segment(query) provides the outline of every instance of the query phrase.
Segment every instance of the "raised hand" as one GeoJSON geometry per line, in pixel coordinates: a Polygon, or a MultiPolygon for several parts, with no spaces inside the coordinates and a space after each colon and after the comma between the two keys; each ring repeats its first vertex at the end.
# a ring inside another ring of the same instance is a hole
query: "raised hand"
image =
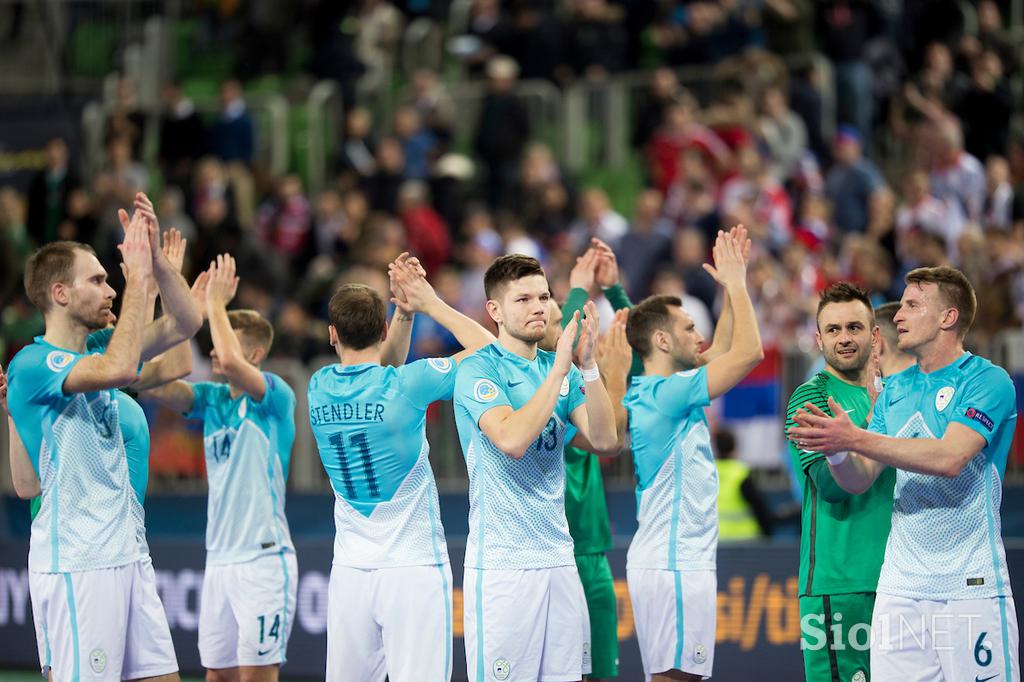
{"type": "Polygon", "coordinates": [[[419,312],[429,312],[429,308],[438,301],[438,297],[434,289],[422,274],[423,270],[408,263],[398,263],[389,272],[392,282],[393,290],[397,289],[398,294],[391,300],[394,304],[407,314],[419,312]]]}
{"type": "Polygon", "coordinates": [[[214,306],[225,307],[233,298],[237,289],[239,279],[235,274],[236,270],[234,258],[228,254],[217,255],[217,257],[210,267],[208,280],[206,284],[206,300],[207,306],[214,306]]]}
{"type": "Polygon", "coordinates": [[[626,336],[626,324],[628,317],[628,309],[621,309],[616,312],[611,324],[605,334],[599,340],[597,350],[597,362],[602,375],[610,378],[615,377],[625,381],[632,362],[632,351],[626,336]]]}
{"type": "Polygon", "coordinates": [[[152,276],[153,268],[153,261],[149,236],[145,217],[140,213],[136,212],[128,224],[122,243],[118,245],[118,249],[121,253],[126,281],[129,276],[133,276],[147,279],[152,276]]]}
{"type": "Polygon", "coordinates": [[[858,430],[845,410],[830,395],[828,405],[834,416],[830,416],[814,404],[808,402],[793,415],[795,426],[788,428],[787,437],[799,447],[810,452],[832,453],[851,450],[854,439],[858,430]]]}
{"type": "Polygon", "coordinates": [[[595,353],[599,331],[599,319],[596,304],[592,301],[588,301],[583,308],[584,318],[582,322],[582,330],[577,345],[577,350],[582,368],[590,369],[596,365],[595,353]]]}
{"type": "Polygon", "coordinates": [[[571,288],[577,288],[584,289],[591,296],[596,295],[595,284],[596,270],[599,258],[597,251],[590,247],[583,255],[577,258],[576,264],[572,269],[569,276],[569,284],[571,288]]]}
{"type": "Polygon", "coordinates": [[[604,242],[594,236],[591,243],[591,248],[597,255],[595,274],[594,280],[597,285],[603,289],[610,288],[619,282],[619,271],[616,257],[614,251],[604,242]]]}
{"type": "Polygon", "coordinates": [[[163,234],[162,252],[169,262],[179,273],[182,270],[186,253],[187,241],[177,229],[172,228],[163,234]]]}
{"type": "Polygon", "coordinates": [[[568,374],[572,365],[573,349],[580,318],[580,313],[578,310],[562,331],[557,342],[555,359],[553,365],[553,371],[557,371],[563,377],[568,374]]]}
{"type": "Polygon", "coordinates": [[[191,288],[190,293],[204,320],[208,318],[207,299],[207,287],[210,276],[210,270],[203,270],[196,278],[191,288]]]}
{"type": "Polygon", "coordinates": [[[714,265],[705,263],[703,267],[718,283],[724,287],[736,285],[745,286],[746,278],[746,265],[743,255],[744,246],[737,243],[733,236],[720,230],[713,248],[714,265]]]}
{"type": "Polygon", "coordinates": [[[749,256],[753,242],[749,239],[748,232],[744,225],[740,224],[730,229],[729,234],[741,247],[741,254],[745,264],[749,262],[749,256]]]}

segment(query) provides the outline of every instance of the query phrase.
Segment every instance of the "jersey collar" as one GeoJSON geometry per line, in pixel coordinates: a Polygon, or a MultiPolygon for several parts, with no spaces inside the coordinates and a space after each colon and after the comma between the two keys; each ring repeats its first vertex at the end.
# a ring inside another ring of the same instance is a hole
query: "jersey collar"
{"type": "Polygon", "coordinates": [[[335,373],[340,375],[351,376],[363,373],[381,365],[374,363],[360,363],[348,366],[344,366],[340,364],[335,364],[333,369],[335,373]]]}

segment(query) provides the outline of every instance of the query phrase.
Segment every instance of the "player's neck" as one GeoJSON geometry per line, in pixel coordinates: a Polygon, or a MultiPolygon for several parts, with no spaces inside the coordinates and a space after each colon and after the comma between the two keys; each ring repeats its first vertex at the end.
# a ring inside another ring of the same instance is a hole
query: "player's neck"
{"type": "Polygon", "coordinates": [[[529,361],[533,360],[537,357],[538,343],[521,340],[506,333],[503,326],[499,328],[498,342],[504,349],[529,361]]]}
{"type": "Polygon", "coordinates": [[[63,315],[53,315],[46,318],[44,340],[48,343],[59,348],[79,353],[85,350],[86,339],[91,331],[80,324],[74,323],[70,318],[63,315]]]}
{"type": "Polygon", "coordinates": [[[921,371],[926,374],[939,370],[951,364],[965,352],[962,341],[939,336],[917,350],[914,354],[921,371]]]}
{"type": "Polygon", "coordinates": [[[867,367],[862,368],[853,373],[844,372],[830,365],[826,364],[824,370],[841,381],[845,383],[857,386],[864,386],[867,367]]]}
{"type": "Polygon", "coordinates": [[[903,371],[915,364],[914,358],[904,353],[900,353],[894,356],[889,356],[883,357],[880,361],[880,369],[883,377],[888,377],[903,371]]]}
{"type": "Polygon", "coordinates": [[[380,344],[379,344],[360,350],[342,347],[338,355],[341,366],[349,366],[361,364],[381,364],[382,350],[380,344]]]}
{"type": "Polygon", "coordinates": [[[666,377],[670,376],[676,372],[687,368],[680,368],[670,355],[658,352],[652,354],[650,357],[644,360],[644,374],[651,376],[659,376],[666,377]]]}

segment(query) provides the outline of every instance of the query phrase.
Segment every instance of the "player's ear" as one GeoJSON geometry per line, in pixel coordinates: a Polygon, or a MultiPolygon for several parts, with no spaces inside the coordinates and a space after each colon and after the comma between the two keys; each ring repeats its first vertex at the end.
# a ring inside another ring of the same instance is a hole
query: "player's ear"
{"type": "Polygon", "coordinates": [[[257,366],[265,359],[268,353],[268,349],[260,347],[256,347],[250,352],[249,357],[250,363],[257,366]]]}
{"type": "Polygon", "coordinates": [[[490,298],[486,303],[486,310],[493,321],[500,326],[502,323],[502,317],[500,307],[496,301],[490,298]]]}
{"type": "Polygon", "coordinates": [[[951,307],[944,311],[942,319],[940,323],[940,327],[945,330],[950,330],[957,326],[959,318],[959,309],[951,307]]]}
{"type": "Polygon", "coordinates": [[[816,329],[815,334],[815,338],[819,351],[823,351],[823,343],[821,337],[820,331],[816,329]]]}
{"type": "Polygon", "coordinates": [[[671,349],[671,345],[669,335],[663,330],[656,330],[652,336],[652,346],[664,352],[669,352],[671,349]]]}
{"type": "Polygon", "coordinates": [[[336,329],[332,323],[328,325],[329,338],[329,342],[332,347],[336,347],[338,344],[338,338],[337,334],[336,329]]]}
{"type": "Polygon", "coordinates": [[[69,304],[70,295],[69,288],[67,284],[63,282],[56,282],[51,285],[50,291],[51,299],[53,304],[63,306],[69,304]]]}

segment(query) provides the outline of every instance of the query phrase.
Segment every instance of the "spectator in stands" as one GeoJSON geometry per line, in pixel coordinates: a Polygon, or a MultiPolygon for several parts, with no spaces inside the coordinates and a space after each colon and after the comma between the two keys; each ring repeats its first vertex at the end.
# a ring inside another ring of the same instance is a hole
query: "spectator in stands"
{"type": "Polygon", "coordinates": [[[234,189],[229,182],[224,166],[218,159],[212,156],[208,156],[201,159],[196,166],[189,198],[187,211],[196,223],[200,222],[200,214],[203,210],[206,203],[212,200],[223,200],[229,217],[232,222],[237,222],[237,213],[235,209],[235,194],[234,189]]]}
{"type": "Polygon", "coordinates": [[[567,68],[563,66],[566,40],[564,25],[554,18],[544,2],[529,1],[510,3],[510,14],[501,22],[495,38],[498,51],[514,59],[520,68],[520,77],[524,79],[555,79],[568,80],[567,68]]]}
{"type": "Polygon", "coordinates": [[[684,309],[691,317],[696,328],[705,339],[712,339],[713,325],[713,319],[709,309],[703,302],[688,293],[681,275],[671,267],[660,269],[656,274],[651,285],[651,295],[661,295],[676,296],[682,300],[684,309]]]}
{"type": "Polygon", "coordinates": [[[794,177],[798,173],[800,161],[807,152],[808,138],[807,130],[801,118],[789,108],[787,96],[783,88],[773,84],[763,91],[761,101],[761,115],[759,121],[759,131],[775,162],[776,177],[782,182],[794,177]]]}
{"type": "Polygon", "coordinates": [[[396,111],[394,117],[394,134],[401,144],[406,161],[405,170],[406,179],[425,180],[431,175],[431,167],[436,157],[437,147],[437,138],[431,131],[423,126],[418,110],[411,106],[401,106],[396,111]]]}
{"type": "Polygon", "coordinates": [[[221,112],[210,132],[210,141],[209,148],[214,155],[225,162],[238,162],[250,167],[253,161],[255,150],[255,138],[254,121],[248,112],[240,81],[231,79],[224,82],[220,88],[221,112]]]}
{"type": "Polygon", "coordinates": [[[410,252],[420,260],[430,277],[451,257],[451,237],[447,226],[441,217],[430,204],[429,188],[424,182],[417,180],[408,180],[402,184],[398,192],[398,214],[406,233],[406,239],[410,252]]]}
{"type": "Polygon", "coordinates": [[[835,164],[826,176],[826,193],[833,206],[833,217],[840,234],[863,233],[868,230],[870,219],[870,206],[885,186],[884,179],[875,165],[863,156],[861,135],[858,130],[850,126],[841,126],[836,136],[833,147],[835,164]]]}
{"type": "Polygon", "coordinates": [[[188,187],[194,164],[206,153],[207,132],[192,100],[184,95],[179,84],[173,81],[165,84],[162,90],[164,109],[161,114],[159,158],[162,171],[166,182],[184,189],[188,187]]]}
{"type": "Polygon", "coordinates": [[[98,224],[93,211],[92,199],[84,188],[76,188],[69,193],[65,218],[58,227],[58,239],[73,241],[85,244],[93,244],[96,238],[98,230],[98,224]]]}
{"type": "Polygon", "coordinates": [[[573,15],[566,25],[563,59],[572,76],[592,82],[602,82],[609,74],[624,68],[626,59],[627,37],[621,22],[621,9],[605,0],[576,0],[573,4],[573,15]]]}
{"type": "Polygon", "coordinates": [[[1014,191],[1010,181],[1010,169],[1008,161],[1001,156],[990,156],[986,164],[986,193],[982,211],[981,224],[987,228],[998,228],[1006,230],[1011,227],[1013,219],[1014,191]]]}
{"type": "Polygon", "coordinates": [[[964,216],[958,203],[941,199],[931,195],[928,174],[923,171],[915,171],[908,176],[904,186],[903,202],[897,210],[895,242],[897,255],[901,261],[910,261],[913,257],[912,250],[914,246],[910,235],[915,232],[924,232],[941,237],[945,241],[955,243],[964,228],[964,216]]]}
{"type": "Polygon", "coordinates": [[[338,170],[341,174],[341,181],[344,187],[359,186],[376,173],[375,144],[372,138],[372,119],[369,111],[363,107],[354,106],[348,110],[345,118],[343,139],[339,151],[338,170]]]}
{"type": "Polygon", "coordinates": [[[376,94],[389,85],[395,69],[395,58],[399,51],[405,21],[400,11],[391,3],[384,0],[360,0],[352,5],[356,5],[355,16],[358,26],[354,29],[355,37],[355,55],[367,70],[359,82],[359,91],[364,94],[376,94]]]}
{"type": "Polygon", "coordinates": [[[792,234],[792,210],[788,194],[773,174],[765,149],[752,145],[747,145],[738,150],[739,174],[725,182],[721,188],[720,209],[723,214],[733,216],[736,221],[745,225],[753,239],[774,248],[779,247],[789,240],[792,234]]]}
{"type": "Polygon", "coordinates": [[[366,182],[364,186],[372,210],[394,214],[397,208],[398,194],[399,188],[406,178],[406,162],[404,152],[400,141],[393,137],[388,137],[381,140],[377,147],[375,172],[366,182]]]}
{"type": "Polygon", "coordinates": [[[718,285],[702,267],[707,261],[709,254],[705,233],[690,226],[678,231],[675,235],[672,247],[672,265],[682,277],[687,292],[702,302],[708,310],[713,310],[718,294],[718,285]]]}
{"type": "Polygon", "coordinates": [[[310,204],[304,193],[301,179],[296,175],[288,175],[278,181],[275,196],[264,202],[257,212],[256,221],[256,231],[264,245],[290,261],[294,273],[301,273],[312,256],[313,239],[311,238],[312,220],[312,212],[310,204]]]}
{"type": "Polygon", "coordinates": [[[631,139],[633,146],[638,149],[644,149],[665,118],[666,109],[680,96],[681,92],[677,76],[673,70],[665,67],[654,70],[651,74],[651,82],[650,87],[643,97],[640,105],[634,116],[634,127],[631,139]]]}
{"type": "Polygon", "coordinates": [[[476,131],[474,148],[487,167],[489,201],[492,206],[506,206],[511,198],[520,159],[530,139],[531,127],[525,106],[516,98],[515,91],[519,70],[518,65],[510,57],[498,56],[489,61],[487,67],[488,91],[485,97],[476,131]]]}
{"type": "Polygon", "coordinates": [[[157,211],[159,219],[161,225],[176,229],[180,232],[184,238],[191,241],[195,239],[197,232],[195,223],[185,210],[186,204],[183,191],[176,186],[171,185],[166,187],[157,202],[157,211]]]}
{"type": "Polygon", "coordinates": [[[130,141],[133,156],[140,158],[146,118],[138,103],[138,92],[134,80],[125,76],[118,78],[113,108],[107,118],[104,131],[104,144],[109,144],[110,140],[116,137],[123,137],[130,141]]]}
{"type": "Polygon", "coordinates": [[[646,189],[639,194],[635,200],[632,220],[629,225],[629,231],[621,238],[616,254],[623,283],[631,298],[638,301],[649,296],[651,282],[655,274],[670,258],[674,225],[662,214],[663,202],[662,195],[655,189],[646,189]]]}
{"type": "Polygon", "coordinates": [[[45,168],[36,173],[30,184],[28,196],[28,216],[27,221],[28,235],[38,247],[56,240],[58,224],[66,217],[67,198],[70,191],[80,186],[79,176],[70,168],[68,147],[63,138],[55,137],[48,141],[45,148],[45,168]]]}
{"type": "Polygon", "coordinates": [[[697,151],[705,163],[717,173],[724,173],[732,160],[728,149],[717,134],[695,120],[698,109],[697,101],[687,94],[683,94],[665,109],[665,116],[661,125],[651,138],[646,149],[648,171],[651,183],[665,195],[677,176],[681,156],[691,150],[697,151]]]}
{"type": "Polygon", "coordinates": [[[34,248],[29,238],[26,223],[26,203],[24,197],[11,187],[0,188],[0,309],[6,310],[8,302],[14,294],[22,288],[23,265],[27,260],[34,248]]]}
{"type": "Polygon", "coordinates": [[[487,62],[500,53],[498,45],[503,29],[500,0],[473,0],[470,10],[468,23],[459,43],[460,47],[459,54],[473,76],[482,75],[487,62]]]}
{"type": "Polygon", "coordinates": [[[960,207],[967,219],[976,221],[980,219],[985,197],[986,180],[984,168],[978,159],[964,150],[961,130],[955,121],[948,120],[939,125],[933,164],[930,173],[931,192],[941,198],[959,203],[960,207]]]}
{"type": "Polygon", "coordinates": [[[810,56],[816,49],[814,38],[814,0],[764,0],[762,11],[762,19],[765,33],[767,49],[781,56],[810,56]]]}
{"type": "Polygon", "coordinates": [[[580,253],[589,245],[593,237],[599,238],[614,250],[618,249],[620,240],[628,232],[628,224],[623,216],[614,211],[607,195],[603,189],[593,187],[584,191],[580,196],[577,220],[569,228],[571,244],[573,249],[580,253]]]}
{"type": "Polygon", "coordinates": [[[840,122],[854,126],[863,134],[868,135],[873,128],[874,110],[873,81],[871,69],[865,58],[865,52],[868,42],[883,31],[883,22],[874,0],[822,0],[817,9],[817,34],[821,48],[833,63],[837,98],[837,117],[840,122]]]}
{"type": "Polygon", "coordinates": [[[441,81],[437,73],[429,69],[421,68],[413,73],[410,92],[407,103],[412,105],[419,114],[424,125],[438,140],[442,148],[446,148],[454,133],[456,118],[456,110],[454,101],[441,81]]]}
{"type": "Polygon", "coordinates": [[[1012,97],[1009,86],[1004,77],[1003,62],[995,50],[985,50],[972,60],[970,84],[958,100],[955,111],[962,123],[966,151],[980,159],[986,159],[991,155],[1004,153],[1009,140],[1009,128],[1006,124],[1013,112],[1012,97]]]}

